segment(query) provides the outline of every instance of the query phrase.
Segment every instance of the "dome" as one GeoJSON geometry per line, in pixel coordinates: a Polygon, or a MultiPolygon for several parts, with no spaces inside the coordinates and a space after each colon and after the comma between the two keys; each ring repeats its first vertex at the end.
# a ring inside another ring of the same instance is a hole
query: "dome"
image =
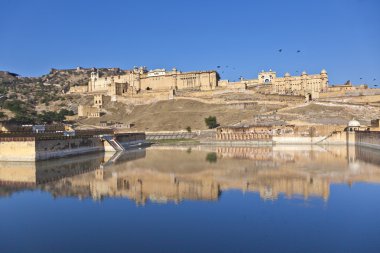
{"type": "Polygon", "coordinates": [[[321,74],[327,74],[327,71],[324,69],[322,69],[321,74]]]}
{"type": "Polygon", "coordinates": [[[353,119],[352,120],[348,122],[348,127],[360,127],[360,122],[356,121],[358,120],[353,119]]]}
{"type": "Polygon", "coordinates": [[[285,77],[290,77],[290,73],[286,72],[285,75],[285,77]]]}
{"type": "Polygon", "coordinates": [[[303,70],[302,75],[307,75],[306,71],[304,71],[303,70]]]}

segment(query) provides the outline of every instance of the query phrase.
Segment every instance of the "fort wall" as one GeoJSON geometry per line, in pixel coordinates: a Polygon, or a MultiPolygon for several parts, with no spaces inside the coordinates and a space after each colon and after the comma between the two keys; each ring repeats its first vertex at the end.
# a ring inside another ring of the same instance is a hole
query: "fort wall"
{"type": "Polygon", "coordinates": [[[354,87],[354,86],[350,89],[336,89],[336,87],[333,87],[326,92],[323,92],[319,94],[320,99],[321,98],[332,98],[336,97],[355,96],[368,96],[379,95],[380,93],[380,89],[374,89],[366,88],[354,87]]]}
{"type": "Polygon", "coordinates": [[[84,93],[88,91],[88,86],[73,86],[69,89],[68,93],[84,93]]]}

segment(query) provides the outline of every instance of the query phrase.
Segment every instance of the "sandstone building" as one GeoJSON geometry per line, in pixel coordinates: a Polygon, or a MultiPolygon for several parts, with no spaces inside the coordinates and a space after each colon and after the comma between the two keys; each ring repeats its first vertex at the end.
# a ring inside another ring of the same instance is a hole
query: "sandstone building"
{"type": "Polygon", "coordinates": [[[237,87],[268,86],[270,93],[274,94],[289,95],[297,95],[306,96],[308,100],[320,97],[319,96],[319,93],[328,91],[328,76],[327,71],[323,69],[319,74],[308,74],[304,71],[300,76],[292,76],[287,72],[284,77],[278,77],[275,71],[270,70],[268,71],[261,71],[258,75],[258,79],[242,79],[237,82],[231,82],[231,83],[227,80],[222,80],[218,83],[220,87],[230,87],[235,86],[237,87]]]}
{"type": "Polygon", "coordinates": [[[98,107],[93,106],[79,105],[78,108],[78,117],[89,117],[93,118],[100,117],[100,111],[98,107]]]}
{"type": "Polygon", "coordinates": [[[219,80],[219,74],[215,71],[204,71],[182,72],[174,68],[170,71],[163,69],[157,69],[148,71],[146,67],[135,67],[124,74],[115,76],[102,77],[95,71],[91,73],[90,80],[87,87],[87,91],[91,93],[105,93],[111,96],[133,94],[146,90],[161,91],[165,91],[186,89],[209,90],[228,88],[229,89],[245,89],[249,87],[262,86],[267,87],[270,93],[275,94],[305,96],[308,100],[318,98],[320,93],[328,91],[328,75],[325,69],[318,74],[308,74],[304,71],[300,76],[292,76],[287,72],[284,77],[278,77],[275,71],[269,70],[258,73],[257,79],[242,79],[237,82],[230,82],[227,80],[219,80]]]}
{"type": "Polygon", "coordinates": [[[99,92],[106,93],[111,96],[137,93],[143,90],[153,90],[155,91],[177,89],[190,89],[211,90],[217,88],[218,76],[217,71],[205,71],[181,72],[174,68],[170,71],[163,69],[148,70],[144,67],[135,68],[122,75],[107,77],[100,77],[98,72],[92,72],[90,80],[88,84],[88,92],[99,92]]]}

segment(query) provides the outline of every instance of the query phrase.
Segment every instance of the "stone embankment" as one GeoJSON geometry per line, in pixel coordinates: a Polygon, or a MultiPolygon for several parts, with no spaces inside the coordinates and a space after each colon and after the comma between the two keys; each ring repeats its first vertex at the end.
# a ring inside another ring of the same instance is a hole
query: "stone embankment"
{"type": "Polygon", "coordinates": [[[118,151],[111,148],[108,141],[103,136],[111,136],[113,141],[120,144],[124,147],[128,147],[145,143],[145,133],[126,133],[112,134],[105,132],[94,133],[94,131],[80,131],[80,134],[73,136],[64,136],[60,133],[49,134],[15,133],[0,134],[0,161],[28,161],[45,160],[49,159],[102,151],[118,151]]]}

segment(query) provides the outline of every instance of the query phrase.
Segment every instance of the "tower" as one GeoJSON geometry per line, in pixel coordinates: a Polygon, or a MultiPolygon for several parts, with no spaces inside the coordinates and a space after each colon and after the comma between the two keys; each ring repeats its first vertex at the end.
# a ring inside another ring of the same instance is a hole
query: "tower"
{"type": "Polygon", "coordinates": [[[88,87],[88,91],[91,92],[95,90],[96,81],[99,77],[99,72],[95,71],[91,72],[91,74],[90,79],[88,87]]]}
{"type": "Polygon", "coordinates": [[[259,84],[271,84],[276,78],[276,72],[271,70],[267,71],[262,70],[258,75],[259,84]]]}
{"type": "Polygon", "coordinates": [[[320,91],[326,91],[328,87],[328,75],[326,70],[324,69],[323,69],[320,74],[321,76],[321,82],[320,91]]]}

